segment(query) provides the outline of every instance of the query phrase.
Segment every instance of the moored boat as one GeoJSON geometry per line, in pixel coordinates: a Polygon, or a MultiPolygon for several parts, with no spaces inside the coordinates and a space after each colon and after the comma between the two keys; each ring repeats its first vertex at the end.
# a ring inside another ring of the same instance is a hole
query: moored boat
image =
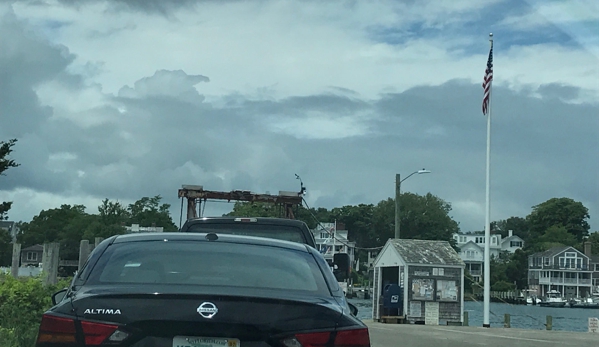
{"type": "Polygon", "coordinates": [[[562,307],[566,306],[567,302],[566,300],[561,297],[561,293],[559,291],[555,290],[550,290],[547,294],[546,298],[537,305],[539,305],[543,307],[562,307]]]}

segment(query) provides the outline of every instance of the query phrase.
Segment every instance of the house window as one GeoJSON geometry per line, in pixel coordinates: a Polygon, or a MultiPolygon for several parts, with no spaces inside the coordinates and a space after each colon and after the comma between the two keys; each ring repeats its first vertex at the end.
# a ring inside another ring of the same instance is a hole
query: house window
{"type": "Polygon", "coordinates": [[[483,237],[476,237],[475,240],[476,243],[485,243],[485,238],[483,237]]]}
{"type": "Polygon", "coordinates": [[[37,252],[27,252],[27,261],[36,261],[38,260],[38,256],[37,252]]]}
{"type": "Polygon", "coordinates": [[[469,250],[467,251],[466,252],[466,257],[469,258],[474,258],[474,252],[475,251],[469,250]]]}
{"type": "Polygon", "coordinates": [[[522,247],[522,241],[510,241],[510,247],[522,247]]]}
{"type": "Polygon", "coordinates": [[[576,257],[576,253],[574,252],[566,252],[565,255],[567,257],[574,258],[576,257]]]}

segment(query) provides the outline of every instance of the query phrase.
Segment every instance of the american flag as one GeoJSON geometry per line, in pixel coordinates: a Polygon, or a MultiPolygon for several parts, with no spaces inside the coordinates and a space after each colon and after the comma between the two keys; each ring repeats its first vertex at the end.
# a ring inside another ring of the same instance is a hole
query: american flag
{"type": "Polygon", "coordinates": [[[487,115],[489,112],[489,104],[491,87],[493,76],[493,44],[491,41],[491,46],[487,63],[487,67],[485,73],[484,80],[482,86],[484,90],[484,95],[482,105],[482,109],[483,115],[487,115]]]}

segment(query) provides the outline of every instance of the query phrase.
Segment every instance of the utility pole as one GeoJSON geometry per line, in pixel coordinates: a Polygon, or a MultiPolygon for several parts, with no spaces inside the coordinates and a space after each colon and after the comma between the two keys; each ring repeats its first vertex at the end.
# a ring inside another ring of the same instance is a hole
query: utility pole
{"type": "Polygon", "coordinates": [[[400,214],[399,216],[400,210],[400,187],[401,185],[400,174],[396,174],[395,189],[395,239],[399,239],[400,237],[400,214]]]}
{"type": "Polygon", "coordinates": [[[395,193],[395,239],[400,239],[400,199],[401,183],[410,177],[415,174],[424,174],[432,172],[423,168],[424,169],[413,172],[407,176],[402,180],[400,178],[400,174],[396,174],[395,193]]]}

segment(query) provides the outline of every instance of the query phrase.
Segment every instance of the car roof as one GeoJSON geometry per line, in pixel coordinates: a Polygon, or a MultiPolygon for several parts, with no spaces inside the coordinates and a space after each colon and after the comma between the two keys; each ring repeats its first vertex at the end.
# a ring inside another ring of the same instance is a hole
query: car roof
{"type": "Polygon", "coordinates": [[[224,242],[263,246],[269,246],[289,249],[292,250],[308,252],[307,244],[276,239],[258,237],[241,235],[221,234],[213,232],[208,233],[168,232],[147,232],[145,233],[126,234],[116,236],[112,243],[121,243],[145,241],[160,241],[164,240],[179,241],[212,242],[224,242]],[[214,241],[209,241],[205,236],[209,234],[216,234],[219,238],[214,241]]]}
{"type": "Polygon", "coordinates": [[[189,219],[184,224],[190,224],[206,222],[212,222],[221,223],[234,222],[238,218],[249,218],[256,219],[257,223],[268,224],[285,225],[294,226],[298,226],[307,225],[303,221],[292,219],[283,218],[267,217],[252,217],[230,216],[225,217],[205,217],[189,219]]]}

